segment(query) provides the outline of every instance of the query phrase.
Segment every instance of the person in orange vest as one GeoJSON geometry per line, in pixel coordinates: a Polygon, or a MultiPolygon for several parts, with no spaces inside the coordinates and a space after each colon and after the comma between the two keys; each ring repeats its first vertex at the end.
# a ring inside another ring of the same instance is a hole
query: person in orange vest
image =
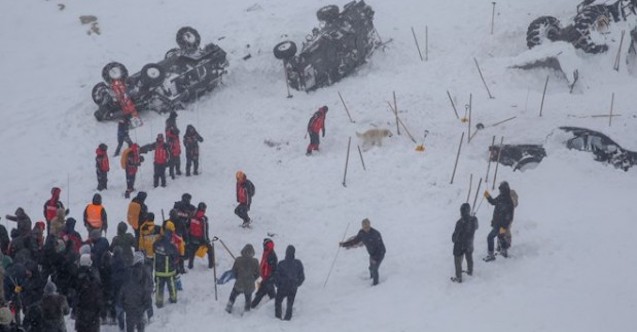
{"type": "Polygon", "coordinates": [[[65,210],[63,203],[59,200],[61,189],[57,187],[53,187],[51,190],[51,198],[44,203],[43,209],[43,213],[46,221],[47,227],[47,236],[50,234],[51,222],[58,214],[58,209],[64,210],[66,216],[69,212],[68,208],[65,210]]]}
{"type": "Polygon", "coordinates": [[[107,153],[107,144],[101,143],[96,150],[96,159],[95,157],[96,165],[96,169],[97,179],[98,183],[97,190],[100,191],[107,189],[107,174],[110,169],[109,165],[109,161],[107,153]]]}
{"type": "Polygon", "coordinates": [[[139,191],[133,200],[129,204],[127,214],[127,220],[129,225],[133,228],[136,241],[135,249],[139,248],[138,247],[140,235],[140,227],[143,222],[146,221],[146,217],[148,210],[144,200],[147,198],[147,193],[143,191],[139,191]]]}
{"type": "Polygon", "coordinates": [[[236,190],[237,202],[240,204],[235,208],[234,213],[243,220],[242,228],[250,227],[251,220],[249,216],[248,217],[248,212],[250,209],[252,197],[255,193],[255,189],[254,185],[247,177],[245,173],[241,171],[236,171],[236,178],[237,181],[236,186],[236,190]]]}
{"type": "Polygon", "coordinates": [[[102,204],[102,199],[101,195],[96,193],[93,197],[92,203],[87,205],[84,211],[84,224],[87,229],[89,233],[93,230],[97,230],[104,231],[105,234],[108,226],[107,221],[107,214],[102,204]]]}
{"type": "Polygon", "coordinates": [[[325,122],[326,114],[328,110],[328,106],[322,106],[318,111],[314,113],[308,123],[307,130],[309,134],[310,138],[310,144],[308,145],[306,155],[311,155],[313,150],[318,151],[320,142],[319,136],[319,132],[322,131],[322,137],[325,137],[325,122]]]}

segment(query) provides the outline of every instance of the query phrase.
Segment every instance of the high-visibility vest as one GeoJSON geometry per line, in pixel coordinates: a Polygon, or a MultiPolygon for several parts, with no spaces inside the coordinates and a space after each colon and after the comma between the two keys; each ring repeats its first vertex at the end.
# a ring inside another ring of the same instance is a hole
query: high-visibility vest
{"type": "Polygon", "coordinates": [[[99,205],[92,204],[88,204],[86,209],[86,213],[87,217],[86,220],[87,222],[92,228],[97,229],[101,229],[103,224],[102,215],[103,206],[99,205]]]}

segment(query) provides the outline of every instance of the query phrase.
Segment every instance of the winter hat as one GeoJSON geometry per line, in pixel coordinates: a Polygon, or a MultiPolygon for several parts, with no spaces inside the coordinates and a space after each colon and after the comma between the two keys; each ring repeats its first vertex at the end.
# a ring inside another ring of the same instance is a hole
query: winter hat
{"type": "Polygon", "coordinates": [[[92,201],[93,204],[97,205],[101,205],[102,203],[102,198],[100,194],[96,193],[97,194],[94,194],[92,201]]]}
{"type": "Polygon", "coordinates": [[[203,202],[200,202],[198,205],[197,209],[203,211],[205,211],[207,209],[207,205],[203,202]]]}
{"type": "Polygon", "coordinates": [[[59,195],[61,191],[62,190],[58,187],[53,187],[51,190],[51,194],[56,197],[59,197],[59,195]]]}
{"type": "Polygon", "coordinates": [[[144,263],[145,259],[144,254],[140,251],[135,251],[133,255],[133,265],[144,263]]]}
{"type": "Polygon", "coordinates": [[[99,144],[98,148],[103,151],[107,151],[107,147],[108,148],[106,144],[102,143],[100,144],[99,144]]]}
{"type": "Polygon", "coordinates": [[[13,320],[13,315],[11,311],[8,307],[1,307],[0,310],[0,325],[2,325],[6,326],[10,325],[13,320]]]}
{"type": "Polygon", "coordinates": [[[92,264],[92,259],[90,254],[85,254],[87,253],[80,255],[80,259],[79,262],[80,266],[90,267],[92,264]]]}
{"type": "Polygon", "coordinates": [[[273,250],[274,248],[274,243],[271,238],[266,238],[263,240],[263,244],[264,250],[273,250]]]}
{"type": "Polygon", "coordinates": [[[75,228],[76,220],[73,218],[71,217],[66,220],[65,228],[67,232],[75,231],[74,230],[74,226],[75,228]]]}
{"type": "Polygon", "coordinates": [[[122,235],[126,233],[128,227],[126,223],[122,221],[118,223],[117,230],[118,235],[122,235]]]}
{"type": "Polygon", "coordinates": [[[159,133],[161,134],[158,134],[156,140],[159,141],[163,142],[164,141],[164,137],[163,134],[159,133]]]}
{"type": "Polygon", "coordinates": [[[57,292],[57,287],[53,281],[49,278],[44,288],[44,295],[49,295],[53,294],[57,292]]]}
{"type": "Polygon", "coordinates": [[[368,218],[364,218],[366,219],[363,219],[361,225],[362,223],[362,228],[369,228],[371,227],[371,223],[369,219],[368,218]]]}
{"type": "Polygon", "coordinates": [[[184,202],[188,202],[189,204],[192,198],[192,195],[188,193],[184,193],[182,196],[182,201],[184,202]]]}
{"type": "Polygon", "coordinates": [[[154,213],[150,212],[146,215],[147,218],[145,219],[152,221],[156,220],[155,219],[155,217],[154,213]]]}
{"type": "Polygon", "coordinates": [[[328,109],[328,108],[327,106],[323,106],[319,109],[325,113],[327,113],[328,109]]]}
{"type": "Polygon", "coordinates": [[[40,229],[42,232],[46,228],[46,224],[42,221],[39,221],[35,223],[35,225],[34,229],[40,229]]]}
{"type": "Polygon", "coordinates": [[[85,254],[89,254],[90,256],[91,250],[91,246],[87,244],[85,244],[81,246],[79,250],[79,254],[81,255],[85,254]]]}
{"type": "Polygon", "coordinates": [[[144,202],[147,197],[147,193],[143,191],[141,191],[137,193],[136,197],[140,202],[144,202]]]}
{"type": "Polygon", "coordinates": [[[24,209],[22,207],[18,207],[15,212],[15,216],[20,217],[24,216],[25,214],[24,209]]]}
{"type": "Polygon", "coordinates": [[[469,203],[463,203],[460,208],[461,216],[464,217],[468,217],[470,214],[470,207],[469,203]]]}

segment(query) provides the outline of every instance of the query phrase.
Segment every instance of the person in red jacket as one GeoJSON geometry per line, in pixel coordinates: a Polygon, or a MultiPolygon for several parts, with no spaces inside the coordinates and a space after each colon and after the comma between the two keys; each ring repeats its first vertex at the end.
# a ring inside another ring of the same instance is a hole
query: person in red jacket
{"type": "Polygon", "coordinates": [[[309,134],[310,138],[310,144],[308,145],[306,155],[311,155],[314,150],[318,151],[320,142],[319,136],[319,132],[322,131],[322,136],[325,137],[325,122],[326,114],[328,110],[328,106],[322,106],[318,111],[314,113],[308,123],[307,130],[309,134]]]}
{"type": "Polygon", "coordinates": [[[157,135],[156,142],[151,144],[145,145],[140,148],[140,153],[145,153],[154,150],[154,174],[153,179],[154,187],[157,188],[159,184],[159,180],[161,180],[161,186],[166,188],[166,180],[165,171],[167,166],[170,159],[170,146],[164,142],[164,137],[161,133],[157,135]]]}
{"type": "Polygon", "coordinates": [[[125,167],[126,181],[127,185],[127,189],[125,193],[125,198],[129,198],[131,193],[135,190],[134,186],[137,172],[139,167],[144,160],[144,157],[140,156],[139,147],[137,143],[131,145],[131,148],[126,157],[125,167]]]}
{"type": "Polygon", "coordinates": [[[242,219],[243,221],[242,227],[249,227],[251,220],[248,215],[248,211],[250,210],[252,196],[254,195],[255,189],[253,184],[242,171],[237,171],[236,174],[237,183],[236,184],[236,190],[237,202],[240,204],[235,208],[234,213],[242,219]]]}
{"type": "Polygon", "coordinates": [[[180,162],[180,158],[181,150],[179,137],[180,131],[177,127],[176,121],[177,115],[176,111],[171,111],[169,117],[166,121],[166,127],[165,132],[167,143],[169,144],[171,151],[171,156],[169,162],[169,173],[172,179],[175,179],[175,175],[181,175],[180,162]]]}
{"type": "Polygon", "coordinates": [[[257,307],[263,297],[267,294],[270,299],[274,299],[276,295],[275,286],[273,277],[278,263],[278,259],[274,249],[274,242],[269,238],[265,238],[263,242],[263,252],[260,264],[261,282],[254,299],[251,304],[252,309],[257,307]]]}
{"type": "Polygon", "coordinates": [[[43,212],[47,227],[46,230],[46,235],[48,236],[50,232],[50,224],[52,219],[56,217],[58,209],[66,210],[65,211],[65,215],[68,215],[69,211],[68,209],[65,209],[63,203],[59,200],[61,189],[57,187],[53,187],[51,190],[51,198],[47,200],[44,204],[43,208],[43,212]]]}
{"type": "Polygon", "coordinates": [[[110,169],[109,165],[109,161],[107,153],[107,144],[101,143],[96,150],[96,156],[95,160],[96,162],[96,169],[97,179],[98,183],[97,190],[100,191],[107,189],[107,174],[110,169]]]}
{"type": "Polygon", "coordinates": [[[208,268],[213,268],[214,262],[214,254],[209,235],[209,225],[208,218],[205,214],[207,206],[204,202],[200,202],[194,215],[190,220],[189,231],[189,241],[187,241],[188,268],[192,270],[195,254],[201,246],[206,246],[208,258],[208,268]]]}

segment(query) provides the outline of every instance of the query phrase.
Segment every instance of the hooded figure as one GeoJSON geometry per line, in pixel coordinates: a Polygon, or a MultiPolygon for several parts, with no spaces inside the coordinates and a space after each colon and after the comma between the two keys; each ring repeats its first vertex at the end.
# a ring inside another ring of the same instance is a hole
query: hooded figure
{"type": "Polygon", "coordinates": [[[454,245],[453,250],[455,269],[455,277],[451,277],[452,281],[458,282],[462,282],[462,262],[463,256],[467,259],[467,274],[472,276],[473,266],[473,261],[472,257],[474,233],[478,228],[478,221],[476,217],[471,215],[470,206],[468,203],[463,203],[460,209],[461,217],[457,222],[452,237],[452,241],[454,245]]]}
{"type": "Polygon", "coordinates": [[[107,189],[107,175],[110,169],[108,156],[107,153],[107,145],[103,143],[98,146],[96,150],[96,155],[95,159],[96,165],[95,164],[96,169],[97,181],[98,181],[97,190],[100,191],[107,189]]]}
{"type": "Polygon", "coordinates": [[[27,235],[31,233],[32,227],[32,222],[28,215],[27,215],[22,207],[18,207],[15,212],[15,216],[7,215],[6,214],[6,218],[11,221],[17,222],[17,229],[20,235],[27,235]]]}
{"type": "Polygon", "coordinates": [[[47,225],[47,236],[50,234],[51,228],[50,222],[59,215],[58,209],[62,209],[65,212],[63,216],[69,213],[67,209],[66,212],[63,203],[59,200],[61,189],[57,187],[53,187],[51,190],[51,198],[44,203],[43,210],[44,217],[46,221],[47,225]]]}
{"type": "Polygon", "coordinates": [[[49,279],[44,288],[44,294],[41,306],[43,315],[44,331],[48,331],[65,332],[66,330],[64,316],[70,314],[70,309],[66,297],[60,294],[58,294],[56,285],[49,279]]]}
{"type": "Polygon", "coordinates": [[[64,229],[60,234],[60,236],[67,246],[69,246],[69,242],[74,253],[78,254],[82,245],[82,239],[80,234],[75,230],[76,220],[73,218],[67,218],[64,229]]]}
{"type": "Polygon", "coordinates": [[[124,284],[122,290],[119,295],[119,300],[126,314],[126,325],[128,331],[134,331],[137,327],[137,331],[144,331],[144,322],[143,315],[147,308],[152,306],[151,298],[153,289],[153,284],[152,277],[144,265],[144,255],[140,252],[135,252],[134,264],[131,269],[130,277],[124,284]]]}
{"type": "Polygon", "coordinates": [[[129,198],[131,193],[136,189],[134,187],[135,183],[136,175],[138,168],[145,159],[141,156],[140,157],[139,145],[135,143],[136,144],[132,144],[126,155],[121,158],[125,158],[124,165],[126,179],[127,189],[125,192],[125,198],[129,198]]]}
{"type": "Polygon", "coordinates": [[[94,194],[93,198],[91,203],[87,205],[84,211],[84,224],[90,234],[90,230],[98,230],[102,231],[107,232],[108,225],[107,220],[107,214],[102,204],[102,198],[100,194],[94,194]]]}
{"type": "Polygon", "coordinates": [[[295,258],[295,246],[289,245],[286,250],[286,254],[285,259],[279,262],[274,276],[274,281],[278,290],[275,301],[275,317],[282,318],[282,300],[287,298],[286,313],[283,319],[290,320],[292,316],[292,311],[296,293],[299,286],[301,286],[305,279],[303,265],[301,261],[295,258]]]}
{"type": "Polygon", "coordinates": [[[311,155],[313,151],[318,151],[320,142],[319,134],[322,130],[322,137],[325,137],[325,122],[326,114],[328,110],[328,106],[322,106],[319,110],[315,112],[311,118],[308,123],[307,130],[310,136],[310,143],[307,148],[306,155],[311,155]]]}
{"type": "MultiPolygon", "coordinates": [[[[495,260],[494,249],[494,239],[501,233],[505,234],[513,219],[514,213],[514,205],[511,196],[509,184],[505,181],[502,181],[499,186],[499,195],[495,198],[491,197],[488,191],[485,191],[484,196],[490,204],[495,206],[491,223],[492,229],[487,238],[488,246],[488,255],[483,259],[486,261],[491,261],[495,260]]],[[[505,247],[501,249],[501,253],[505,258],[508,255],[505,247]]]]}
{"type": "Polygon", "coordinates": [[[260,264],[261,282],[251,306],[254,309],[260,302],[263,297],[267,294],[270,299],[275,299],[276,293],[273,277],[275,273],[278,262],[277,256],[274,250],[274,242],[269,238],[265,238],[263,244],[263,252],[260,264]]]}
{"type": "Polygon", "coordinates": [[[146,220],[146,216],[148,212],[148,209],[145,203],[145,199],[147,198],[147,193],[143,191],[139,191],[134,199],[129,203],[128,207],[127,216],[127,220],[128,224],[132,227],[135,237],[135,248],[137,249],[138,247],[140,232],[139,228],[144,221],[146,220]]]}
{"type": "Polygon", "coordinates": [[[188,125],[183,140],[186,151],[186,176],[190,176],[191,172],[191,166],[195,166],[194,167],[193,175],[198,175],[199,161],[199,148],[198,143],[203,141],[203,139],[192,125],[188,125]]]}
{"type": "Polygon", "coordinates": [[[127,232],[128,226],[123,221],[118,224],[117,231],[117,235],[113,239],[110,246],[110,250],[113,251],[117,247],[122,248],[122,258],[126,266],[131,266],[133,261],[133,250],[135,246],[136,241],[133,235],[127,232]]]}
{"type": "Polygon", "coordinates": [[[243,292],[245,299],[244,311],[249,311],[250,309],[252,294],[255,288],[255,281],[260,277],[258,260],[254,258],[255,252],[253,246],[247,243],[241,251],[241,256],[236,259],[232,268],[232,270],[236,277],[235,283],[230,295],[229,301],[226,307],[226,311],[231,314],[232,308],[237,296],[243,292]]]}

